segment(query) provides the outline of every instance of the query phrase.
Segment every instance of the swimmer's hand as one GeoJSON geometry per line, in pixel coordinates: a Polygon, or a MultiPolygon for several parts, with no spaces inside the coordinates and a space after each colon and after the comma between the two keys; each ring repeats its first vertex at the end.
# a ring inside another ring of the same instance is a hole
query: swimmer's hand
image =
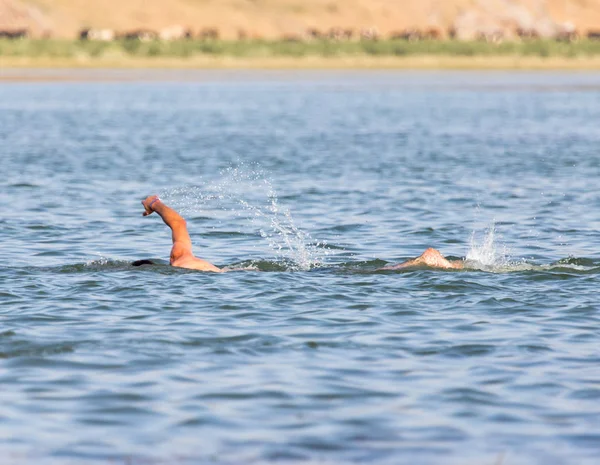
{"type": "Polygon", "coordinates": [[[143,216],[147,216],[153,213],[154,211],[153,207],[156,203],[161,201],[157,195],[151,195],[141,202],[144,207],[145,211],[144,210],[143,216]]]}

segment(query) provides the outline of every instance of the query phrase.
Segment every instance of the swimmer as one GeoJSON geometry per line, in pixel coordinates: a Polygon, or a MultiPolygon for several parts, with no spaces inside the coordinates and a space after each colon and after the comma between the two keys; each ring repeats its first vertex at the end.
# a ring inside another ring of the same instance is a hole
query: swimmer
{"type": "Polygon", "coordinates": [[[172,238],[173,244],[170,255],[170,262],[171,266],[202,271],[215,272],[223,272],[223,270],[202,259],[193,256],[191,239],[188,232],[186,222],[177,212],[163,203],[157,195],[151,195],[141,202],[145,210],[142,216],[147,216],[155,212],[162,218],[164,222],[172,230],[172,238]]]}
{"type": "MultiPolygon", "coordinates": [[[[173,246],[170,255],[170,262],[171,266],[202,271],[221,272],[225,271],[202,259],[193,256],[191,239],[188,232],[186,222],[176,211],[164,204],[158,196],[152,195],[141,202],[145,210],[142,216],[148,216],[155,212],[162,218],[165,223],[172,231],[173,246]]],[[[437,249],[429,248],[421,256],[399,264],[383,267],[378,270],[396,270],[408,268],[425,267],[444,269],[461,269],[465,266],[463,260],[448,261],[437,249]]],[[[136,266],[153,263],[148,260],[139,260],[132,264],[136,266]]]]}
{"type": "Polygon", "coordinates": [[[399,264],[383,267],[378,270],[397,270],[407,268],[412,268],[425,266],[433,268],[450,269],[464,269],[464,260],[457,260],[449,261],[437,250],[429,247],[423,254],[418,257],[399,264]]]}

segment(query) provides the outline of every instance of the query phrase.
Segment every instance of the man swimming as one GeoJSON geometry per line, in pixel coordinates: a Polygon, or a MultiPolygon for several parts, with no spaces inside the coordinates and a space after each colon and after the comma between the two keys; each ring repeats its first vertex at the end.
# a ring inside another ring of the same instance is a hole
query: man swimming
{"type": "MultiPolygon", "coordinates": [[[[191,239],[188,232],[185,219],[174,210],[162,202],[158,196],[151,195],[141,202],[145,210],[142,216],[149,216],[155,211],[172,230],[173,245],[170,255],[170,262],[171,266],[202,271],[217,272],[225,271],[202,259],[193,256],[191,239]]],[[[379,270],[394,270],[410,268],[427,267],[445,269],[461,269],[465,266],[462,260],[448,261],[437,249],[429,248],[421,256],[399,264],[384,267],[379,270]]],[[[143,260],[133,264],[145,264],[151,262],[143,260]]]]}
{"type": "Polygon", "coordinates": [[[191,239],[188,232],[185,219],[174,210],[163,203],[157,195],[151,195],[141,202],[145,210],[142,216],[147,216],[155,212],[158,214],[172,231],[172,238],[173,244],[170,255],[170,266],[202,271],[217,272],[222,272],[223,270],[202,259],[193,256],[191,239]]]}

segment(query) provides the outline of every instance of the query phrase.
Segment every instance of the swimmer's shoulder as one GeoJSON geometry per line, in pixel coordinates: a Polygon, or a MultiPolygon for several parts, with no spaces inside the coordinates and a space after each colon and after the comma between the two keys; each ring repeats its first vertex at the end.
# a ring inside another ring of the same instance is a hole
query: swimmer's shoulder
{"type": "Polygon", "coordinates": [[[182,268],[208,272],[215,272],[220,273],[225,271],[213,265],[207,261],[193,256],[186,256],[171,262],[171,266],[182,268]]]}

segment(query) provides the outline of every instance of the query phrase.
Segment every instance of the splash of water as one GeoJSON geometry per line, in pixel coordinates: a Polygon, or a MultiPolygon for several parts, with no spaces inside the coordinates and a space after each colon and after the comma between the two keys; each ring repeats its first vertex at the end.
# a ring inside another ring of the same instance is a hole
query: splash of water
{"type": "MultiPolygon", "coordinates": [[[[218,223],[226,220],[232,216],[237,219],[236,224],[247,222],[267,243],[270,249],[275,253],[277,260],[285,264],[289,269],[306,270],[319,266],[327,253],[320,243],[314,241],[308,234],[297,227],[289,209],[281,205],[272,183],[264,171],[257,165],[240,163],[236,166],[223,169],[219,182],[211,182],[198,186],[188,186],[166,190],[160,193],[161,198],[181,212],[184,216],[209,210],[218,223]]],[[[240,232],[247,233],[246,227],[240,232]]]]}
{"type": "Polygon", "coordinates": [[[504,244],[499,241],[496,232],[495,223],[492,223],[482,236],[484,237],[479,237],[475,231],[471,235],[470,248],[466,256],[466,264],[468,268],[497,273],[529,271],[540,271],[542,272],[568,270],[574,272],[592,272],[600,268],[594,260],[583,258],[570,257],[548,264],[534,264],[524,259],[515,259],[511,258],[509,249],[504,244]]]}
{"type": "Polygon", "coordinates": [[[474,230],[471,236],[470,244],[470,248],[466,256],[466,261],[479,268],[486,269],[498,269],[508,267],[515,264],[510,260],[508,248],[497,240],[495,223],[493,221],[481,238],[474,230]]]}

